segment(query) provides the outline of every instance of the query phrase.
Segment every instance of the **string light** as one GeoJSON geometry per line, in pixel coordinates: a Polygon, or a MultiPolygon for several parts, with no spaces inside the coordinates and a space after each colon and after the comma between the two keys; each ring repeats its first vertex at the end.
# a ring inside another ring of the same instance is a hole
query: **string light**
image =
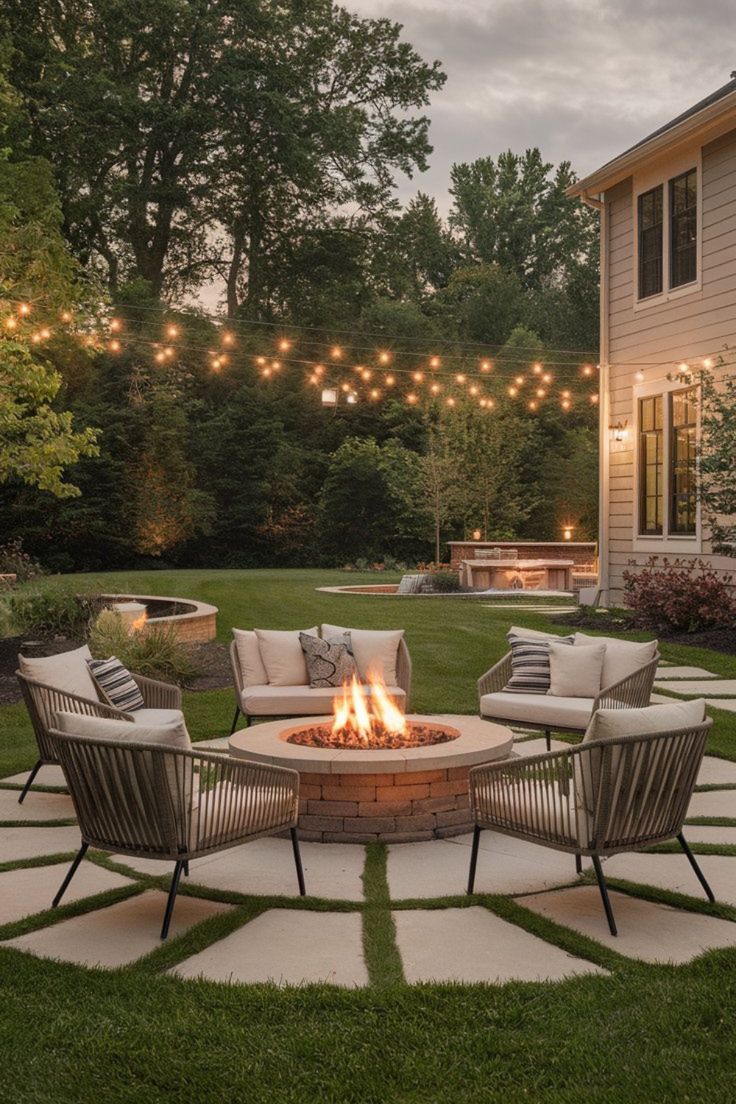
{"type": "Polygon", "coordinates": [[[121,351],[121,344],[118,340],[114,339],[109,342],[108,348],[111,353],[117,353],[121,351]]]}
{"type": "Polygon", "coordinates": [[[390,374],[385,377],[385,382],[386,386],[391,387],[395,384],[395,377],[390,374]]]}
{"type": "Polygon", "coordinates": [[[277,360],[273,360],[271,363],[271,369],[277,372],[282,368],[281,362],[277,360]]]}
{"type": "Polygon", "coordinates": [[[510,397],[515,398],[518,394],[518,389],[514,386],[509,386],[507,390],[510,397]]]}
{"type": "Polygon", "coordinates": [[[441,365],[441,361],[439,357],[433,354],[429,361],[430,368],[434,369],[438,369],[441,365]]]}
{"type": "MultiPolygon", "coordinates": [[[[118,318],[112,318],[109,327],[111,332],[116,333],[122,331],[122,321],[118,318]]],[[[62,321],[71,321],[71,315],[68,319],[62,316],[62,321]]],[[[70,312],[65,312],[66,315],[70,312]]]]}
{"type": "Polygon", "coordinates": [[[412,375],[412,377],[415,382],[420,383],[424,380],[424,374],[419,371],[415,371],[412,375]]]}
{"type": "Polygon", "coordinates": [[[418,401],[417,394],[411,392],[406,395],[406,399],[407,403],[414,405],[418,401]]]}
{"type": "Polygon", "coordinates": [[[164,352],[159,350],[155,353],[154,360],[158,363],[163,363],[166,358],[164,352]]]}
{"type": "Polygon", "coordinates": [[[278,343],[278,348],[280,352],[285,353],[291,350],[292,346],[291,341],[283,337],[278,343]]]}
{"type": "Polygon", "coordinates": [[[31,339],[32,343],[36,344],[40,343],[41,339],[40,333],[36,332],[31,335],[31,339]]]}
{"type": "Polygon", "coordinates": [[[262,369],[262,375],[266,378],[270,378],[270,377],[272,373],[272,369],[268,366],[267,366],[262,369]]]}
{"type": "Polygon", "coordinates": [[[545,397],[546,393],[546,391],[542,388],[537,388],[536,393],[537,397],[541,399],[545,397]]]}
{"type": "Polygon", "coordinates": [[[589,377],[593,374],[593,370],[592,365],[586,364],[582,366],[582,373],[584,377],[589,377]]]}
{"type": "Polygon", "coordinates": [[[532,370],[535,374],[540,375],[543,371],[541,363],[533,363],[532,370]]]}
{"type": "Polygon", "coordinates": [[[446,404],[451,407],[454,407],[456,403],[456,400],[451,396],[446,399],[446,404]]]}
{"type": "Polygon", "coordinates": [[[170,339],[176,339],[179,335],[179,327],[174,324],[169,324],[166,329],[166,336],[170,339]]]}
{"type": "Polygon", "coordinates": [[[478,395],[479,391],[479,389],[476,385],[472,385],[469,389],[469,393],[473,396],[474,396],[478,395]]]}
{"type": "Polygon", "coordinates": [[[553,377],[551,373],[548,372],[543,374],[542,379],[545,384],[551,384],[553,377]]]}
{"type": "Polygon", "coordinates": [[[370,396],[372,400],[376,400],[380,398],[380,391],[375,388],[370,391],[370,396]]]}
{"type": "Polygon", "coordinates": [[[591,393],[589,397],[592,404],[596,405],[599,401],[599,397],[597,393],[591,393]]]}
{"type": "Polygon", "coordinates": [[[705,370],[712,368],[713,362],[710,357],[705,357],[702,362],[702,366],[705,370]]]}
{"type": "Polygon", "coordinates": [[[461,374],[457,374],[455,378],[457,383],[462,385],[466,383],[466,378],[465,374],[459,373],[461,374]]]}
{"type": "Polygon", "coordinates": [[[27,316],[31,313],[31,308],[29,304],[25,302],[21,302],[18,306],[18,313],[22,316],[27,316]]]}
{"type": "Polygon", "coordinates": [[[232,332],[228,331],[224,331],[222,334],[222,343],[227,346],[232,346],[235,342],[235,336],[232,332]]]}
{"type": "Polygon", "coordinates": [[[15,330],[18,324],[16,319],[12,316],[8,316],[5,320],[4,325],[9,330],[15,330]]]}
{"type": "Polygon", "coordinates": [[[40,336],[42,340],[48,340],[51,336],[51,330],[47,327],[43,327],[40,331],[40,336]]]}
{"type": "Polygon", "coordinates": [[[383,365],[386,365],[390,363],[391,358],[390,354],[386,351],[381,351],[378,358],[380,363],[383,365]]]}
{"type": "Polygon", "coordinates": [[[441,390],[441,385],[435,382],[431,385],[430,390],[434,395],[438,394],[441,390]]]}
{"type": "Polygon", "coordinates": [[[325,369],[323,365],[317,364],[314,368],[314,375],[319,378],[324,374],[325,369]]]}
{"type": "Polygon", "coordinates": [[[536,410],[538,405],[536,401],[532,400],[528,402],[528,406],[529,410],[534,411],[536,410]]]}
{"type": "Polygon", "coordinates": [[[168,346],[163,350],[164,357],[167,359],[172,359],[175,355],[175,351],[172,347],[168,346]]]}
{"type": "Polygon", "coordinates": [[[71,311],[67,310],[62,310],[60,313],[60,318],[63,323],[68,324],[73,320],[73,316],[71,311]]]}
{"type": "Polygon", "coordinates": [[[480,364],[480,371],[484,373],[490,372],[492,368],[491,362],[487,360],[483,360],[480,364]]]}
{"type": "Polygon", "coordinates": [[[365,368],[360,372],[361,376],[364,381],[368,381],[372,378],[372,373],[370,369],[365,368]]]}
{"type": "Polygon", "coordinates": [[[219,372],[222,366],[222,362],[219,357],[215,357],[212,362],[211,365],[212,370],[217,373],[219,372]]]}
{"type": "Polygon", "coordinates": [[[563,399],[561,403],[561,405],[562,409],[566,411],[570,409],[571,405],[570,401],[567,399],[563,399]]]}
{"type": "Polygon", "coordinates": [[[342,358],[342,350],[340,346],[333,346],[331,350],[330,355],[333,359],[338,360],[342,358]]]}
{"type": "Polygon", "coordinates": [[[266,364],[266,358],[262,356],[258,356],[257,358],[256,356],[256,365],[258,366],[262,366],[266,364]]]}
{"type": "Polygon", "coordinates": [[[523,385],[525,381],[523,376],[522,375],[518,375],[515,379],[515,383],[519,386],[523,385]]]}
{"type": "Polygon", "coordinates": [[[341,385],[341,390],[347,394],[350,390],[350,385],[347,383],[343,382],[341,385]]]}

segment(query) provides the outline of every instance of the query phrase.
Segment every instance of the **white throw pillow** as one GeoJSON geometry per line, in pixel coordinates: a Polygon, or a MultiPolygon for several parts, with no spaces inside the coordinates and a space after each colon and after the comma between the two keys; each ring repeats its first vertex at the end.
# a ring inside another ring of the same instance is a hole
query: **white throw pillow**
{"type": "Polygon", "coordinates": [[[261,654],[258,638],[254,631],[248,631],[232,628],[243,681],[245,686],[268,685],[268,675],[261,654]]]}
{"type": "Polygon", "coordinates": [[[659,641],[634,642],[605,637],[594,637],[581,633],[576,633],[574,640],[575,646],[586,646],[602,642],[606,644],[606,653],[603,666],[601,686],[605,690],[640,670],[655,658],[659,641]]]}
{"type": "Polygon", "coordinates": [[[18,659],[21,673],[31,679],[60,690],[97,702],[99,698],[96,685],[91,675],[86,661],[93,659],[87,644],[77,649],[47,657],[30,658],[20,655],[18,659]]]}
{"type": "Polygon", "coordinates": [[[550,664],[550,695],[561,697],[574,697],[595,698],[601,690],[601,677],[606,648],[604,643],[587,646],[571,647],[569,644],[550,642],[549,648],[550,664]]]}
{"type": "Polygon", "coordinates": [[[350,633],[353,654],[360,678],[365,682],[369,673],[380,674],[387,686],[398,686],[397,665],[398,650],[405,630],[373,630],[355,629],[323,624],[320,629],[323,638],[333,637],[345,633],[350,633]]]}
{"type": "Polygon", "coordinates": [[[705,699],[698,699],[690,701],[674,702],[666,704],[630,709],[600,709],[593,716],[584,737],[584,741],[615,738],[632,735],[662,734],[700,725],[705,719],[705,699]]]}
{"type": "MultiPolygon", "coordinates": [[[[267,675],[267,683],[277,686],[287,686],[308,685],[309,679],[306,663],[299,638],[300,630],[293,631],[264,630],[254,629],[258,640],[261,658],[267,675]]],[[[315,626],[309,629],[301,630],[305,634],[317,636],[319,632],[315,626]]]]}

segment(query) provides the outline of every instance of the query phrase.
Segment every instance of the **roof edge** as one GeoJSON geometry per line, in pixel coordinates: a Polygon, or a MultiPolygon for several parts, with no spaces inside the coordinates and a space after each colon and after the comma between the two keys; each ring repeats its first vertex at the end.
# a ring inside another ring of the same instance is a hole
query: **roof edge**
{"type": "Polygon", "coordinates": [[[565,195],[570,198],[599,194],[629,176],[638,165],[653,155],[692,138],[700,132],[715,127],[732,114],[736,121],[736,82],[730,82],[732,89],[714,102],[704,100],[705,106],[698,110],[676,117],[672,125],[667,125],[570,186],[565,191],[565,195]]]}

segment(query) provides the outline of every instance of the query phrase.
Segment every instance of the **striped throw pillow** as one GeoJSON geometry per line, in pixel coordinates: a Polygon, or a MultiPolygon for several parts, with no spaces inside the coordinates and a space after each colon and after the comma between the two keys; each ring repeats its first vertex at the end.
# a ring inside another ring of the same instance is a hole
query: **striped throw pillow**
{"type": "Polygon", "coordinates": [[[551,686],[550,667],[550,641],[573,645],[573,637],[552,637],[545,639],[540,636],[529,638],[521,637],[509,632],[508,636],[512,657],[511,661],[512,669],[511,678],[504,688],[504,692],[520,693],[547,694],[551,686]]]}
{"type": "Polygon", "coordinates": [[[109,659],[101,660],[90,659],[86,661],[92,675],[96,682],[111,705],[128,712],[132,712],[144,707],[144,700],[138,687],[130,672],[116,657],[112,655],[109,659]]]}

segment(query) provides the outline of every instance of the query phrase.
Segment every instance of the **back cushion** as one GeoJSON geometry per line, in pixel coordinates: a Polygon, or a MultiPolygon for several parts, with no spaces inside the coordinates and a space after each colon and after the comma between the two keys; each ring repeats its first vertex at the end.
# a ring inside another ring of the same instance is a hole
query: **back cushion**
{"type": "Polygon", "coordinates": [[[589,646],[571,647],[563,643],[551,642],[549,646],[550,658],[550,687],[548,693],[553,696],[595,698],[601,689],[601,676],[605,654],[605,643],[596,643],[589,646]]]}
{"type": "MultiPolygon", "coordinates": [[[[308,685],[309,677],[305,659],[300,640],[300,630],[292,631],[262,630],[254,629],[258,640],[262,662],[268,677],[268,683],[277,686],[289,686],[308,685]]],[[[317,626],[301,632],[309,635],[318,636],[317,626]]]]}
{"type": "Polygon", "coordinates": [[[322,638],[333,638],[349,632],[354,657],[359,676],[364,682],[370,673],[381,674],[387,686],[398,686],[397,666],[398,650],[405,630],[374,630],[354,629],[324,624],[320,627],[322,638]]]}
{"type": "Polygon", "coordinates": [[[562,636],[555,634],[517,626],[512,626],[507,633],[507,639],[511,640],[512,637],[518,638],[544,640],[549,641],[558,641],[563,640],[570,641],[574,640],[572,636],[562,636]]]}
{"type": "Polygon", "coordinates": [[[264,685],[268,684],[268,674],[262,659],[258,637],[254,631],[248,631],[232,628],[241,672],[245,686],[264,685]]]}
{"type": "Polygon", "coordinates": [[[116,657],[112,655],[109,659],[87,660],[87,664],[104,697],[108,700],[110,704],[126,712],[131,712],[144,708],[145,703],[139,688],[130,672],[116,657]]]}
{"type": "Polygon", "coordinates": [[[19,669],[23,675],[61,691],[65,691],[92,701],[99,701],[96,685],[87,666],[87,661],[92,659],[89,647],[85,645],[77,649],[52,656],[32,658],[19,656],[19,669]]]}
{"type": "Polygon", "coordinates": [[[615,738],[632,735],[661,734],[699,725],[706,719],[704,698],[691,701],[675,702],[668,704],[631,709],[600,709],[593,716],[584,737],[584,741],[615,738]]]}
{"type": "Polygon", "coordinates": [[[574,644],[584,646],[604,642],[606,646],[601,685],[603,689],[610,687],[638,671],[654,659],[657,652],[658,640],[641,643],[621,640],[614,638],[589,636],[582,633],[575,633],[574,644]]]}
{"type": "Polygon", "coordinates": [[[572,645],[573,637],[556,637],[541,633],[529,635],[529,631],[513,627],[507,634],[512,656],[512,676],[504,688],[504,692],[546,694],[550,688],[550,642],[572,645]]]}

